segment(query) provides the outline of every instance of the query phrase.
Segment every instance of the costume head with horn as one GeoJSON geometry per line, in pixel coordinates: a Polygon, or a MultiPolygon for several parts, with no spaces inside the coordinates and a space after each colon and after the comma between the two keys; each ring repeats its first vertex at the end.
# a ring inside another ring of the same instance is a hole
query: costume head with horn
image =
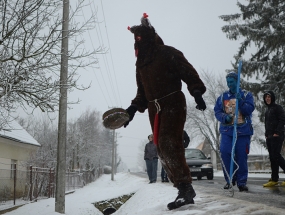
{"type": "Polygon", "coordinates": [[[158,35],[148,19],[148,15],[144,12],[143,15],[141,19],[141,25],[135,25],[131,27],[128,27],[128,30],[134,34],[135,44],[134,43],[135,53],[136,57],[140,58],[144,58],[144,57],[149,51],[153,51],[154,48],[156,44],[163,45],[164,45],[163,41],[158,35]]]}

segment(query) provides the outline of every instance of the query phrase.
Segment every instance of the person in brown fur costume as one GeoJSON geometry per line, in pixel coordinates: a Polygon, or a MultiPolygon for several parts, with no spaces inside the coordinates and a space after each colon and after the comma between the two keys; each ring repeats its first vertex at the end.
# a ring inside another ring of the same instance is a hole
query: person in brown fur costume
{"type": "Polygon", "coordinates": [[[163,41],[156,32],[154,28],[150,23],[148,19],[148,15],[144,14],[141,20],[141,24],[127,28],[134,34],[135,43],[134,45],[137,58],[136,67],[137,93],[131,104],[126,110],[130,117],[129,121],[123,126],[126,127],[135,115],[136,111],[143,113],[148,108],[150,122],[154,136],[154,142],[157,146],[158,154],[163,166],[167,173],[169,178],[174,185],[179,190],[177,198],[172,202],[168,204],[168,209],[172,210],[187,204],[193,204],[196,194],[192,186],[192,179],[190,171],[185,159],[184,148],[182,142],[184,125],[186,117],[186,102],[184,94],[181,90],[182,84],[181,80],[185,82],[190,93],[194,97],[197,104],[196,108],[200,110],[206,110],[206,105],[202,97],[206,89],[197,72],[180,51],[172,47],[164,45],[163,41]]]}

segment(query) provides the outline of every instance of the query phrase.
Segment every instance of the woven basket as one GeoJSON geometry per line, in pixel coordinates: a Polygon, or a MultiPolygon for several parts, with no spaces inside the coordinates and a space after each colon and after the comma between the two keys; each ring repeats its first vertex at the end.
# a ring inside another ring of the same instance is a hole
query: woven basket
{"type": "Polygon", "coordinates": [[[119,108],[114,108],[109,110],[104,113],[102,119],[103,117],[103,124],[105,128],[112,129],[117,129],[121,127],[129,120],[129,116],[125,109],[119,108]]]}

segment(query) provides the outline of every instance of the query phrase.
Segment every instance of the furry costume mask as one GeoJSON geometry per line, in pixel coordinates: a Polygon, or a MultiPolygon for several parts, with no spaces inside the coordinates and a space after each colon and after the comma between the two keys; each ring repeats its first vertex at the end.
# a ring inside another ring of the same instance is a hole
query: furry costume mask
{"type": "Polygon", "coordinates": [[[154,27],[151,25],[148,19],[148,14],[144,13],[142,18],[141,19],[141,25],[135,25],[131,27],[128,27],[128,31],[129,29],[134,35],[135,42],[134,46],[135,52],[135,56],[139,58],[144,58],[147,54],[148,52],[152,52],[156,43],[157,44],[163,45],[164,44],[162,40],[155,31],[154,27]]]}

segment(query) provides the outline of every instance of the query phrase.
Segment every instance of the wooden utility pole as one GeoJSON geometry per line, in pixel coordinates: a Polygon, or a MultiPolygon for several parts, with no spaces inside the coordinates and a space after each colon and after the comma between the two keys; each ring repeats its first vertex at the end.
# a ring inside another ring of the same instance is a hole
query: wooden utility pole
{"type": "Polygon", "coordinates": [[[63,9],[62,32],[62,36],[61,59],[60,84],[59,112],[58,131],[58,138],[57,157],[56,180],[56,185],[55,206],[55,211],[59,213],[65,213],[65,184],[66,162],[66,141],[67,107],[67,90],[68,68],[68,46],[69,24],[69,0],[63,0],[63,9]]]}
{"type": "Polygon", "coordinates": [[[113,139],[112,154],[112,169],[111,180],[113,181],[114,180],[114,176],[115,164],[114,165],[115,161],[115,128],[113,131],[113,139]]]}
{"type": "Polygon", "coordinates": [[[115,133],[115,139],[114,137],[115,147],[115,156],[114,154],[115,158],[115,175],[117,172],[117,133],[115,133]]]}

